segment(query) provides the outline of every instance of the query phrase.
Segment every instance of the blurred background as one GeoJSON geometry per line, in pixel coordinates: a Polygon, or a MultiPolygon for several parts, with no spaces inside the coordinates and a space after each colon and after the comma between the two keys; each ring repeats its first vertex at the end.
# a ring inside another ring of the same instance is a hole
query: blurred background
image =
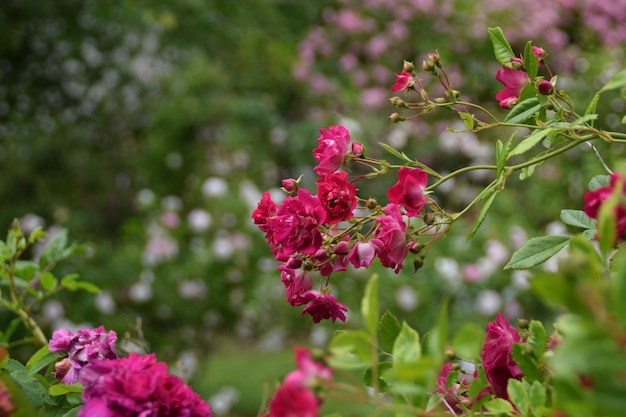
{"type": "MultiPolygon", "coordinates": [[[[583,111],[598,87],[624,66],[626,39],[626,1],[580,0],[362,0],[178,0],[90,0],[2,0],[0,12],[0,225],[6,229],[16,217],[27,231],[43,225],[52,233],[67,228],[71,240],[86,244],[85,255],[62,263],[60,270],[75,272],[104,289],[97,295],[68,293],[48,301],[39,313],[49,332],[57,328],[104,325],[120,334],[143,335],[147,347],[183,375],[214,408],[214,415],[255,416],[275,382],[293,367],[293,344],[323,347],[334,330],[358,326],[358,303],[368,274],[380,272],[382,304],[422,332],[433,324],[439,302],[449,296],[452,332],[469,319],[482,327],[498,310],[512,317],[541,318],[551,314],[528,293],[527,271],[501,271],[513,251],[528,238],[549,233],[572,233],[559,220],[560,208],[580,209],[589,178],[604,171],[592,151],[574,151],[538,168],[530,181],[512,178],[474,239],[466,241],[469,226],[457,225],[432,247],[422,268],[414,272],[409,263],[399,276],[380,268],[337,274],[333,280],[335,295],[351,309],[346,323],[315,325],[284,301],[284,290],[269,248],[249,217],[265,189],[278,196],[281,179],[303,175],[304,186],[315,183],[313,152],[320,129],[341,123],[350,130],[352,138],[365,144],[369,156],[386,157],[376,143],[384,142],[445,173],[465,165],[492,162],[495,140],[506,140],[511,132],[494,132],[483,136],[446,130],[463,126],[453,113],[436,113],[415,121],[389,124],[391,86],[405,59],[419,66],[428,53],[438,50],[450,78],[466,101],[477,101],[502,117],[495,95],[502,87],[494,78],[499,66],[493,56],[486,28],[500,25],[518,54],[528,39],[547,50],[549,68],[583,111]]],[[[492,178],[478,172],[455,180],[438,189],[437,198],[447,211],[461,210],[492,178]]],[[[601,98],[598,124],[620,131],[626,97],[612,91],[601,98]]],[[[383,196],[392,178],[361,190],[359,196],[383,196]]],[[[623,149],[598,147],[609,164],[623,149]]],[[[424,72],[424,81],[431,98],[441,93],[424,72]]],[[[11,317],[0,314],[3,324],[11,317]]]]}

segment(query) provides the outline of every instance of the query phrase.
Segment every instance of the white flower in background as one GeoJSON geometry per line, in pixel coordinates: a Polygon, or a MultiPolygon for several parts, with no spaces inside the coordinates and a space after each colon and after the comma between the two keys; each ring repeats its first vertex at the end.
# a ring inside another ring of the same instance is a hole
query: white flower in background
{"type": "Polygon", "coordinates": [[[178,242],[170,236],[162,235],[154,235],[149,238],[143,253],[142,258],[143,264],[150,267],[155,266],[165,261],[175,258],[179,252],[178,242]]]}
{"type": "Polygon", "coordinates": [[[520,247],[527,241],[528,237],[525,229],[519,226],[515,226],[510,229],[509,234],[511,244],[514,250],[520,247]]]}
{"type": "Polygon", "coordinates": [[[524,270],[514,270],[511,275],[511,280],[514,287],[520,290],[527,290],[530,286],[529,281],[528,281],[531,275],[530,271],[524,270]]]}
{"type": "Polygon", "coordinates": [[[212,217],[208,211],[201,209],[194,209],[189,212],[187,218],[189,227],[195,232],[201,233],[206,231],[211,226],[212,222],[212,217]]]}
{"type": "Polygon", "coordinates": [[[417,293],[414,289],[407,285],[403,285],[396,289],[396,298],[398,305],[402,310],[407,311],[412,311],[416,309],[419,301],[417,293]]]}
{"type": "Polygon", "coordinates": [[[109,292],[104,290],[96,295],[95,300],[95,307],[102,313],[107,314],[111,314],[115,312],[116,308],[116,304],[113,298],[109,292]]]}
{"type": "Polygon", "coordinates": [[[154,192],[148,189],[141,189],[137,194],[137,202],[141,209],[142,208],[146,208],[153,204],[156,198],[154,192]]]}
{"type": "Polygon", "coordinates": [[[183,205],[181,198],[177,196],[172,195],[164,197],[161,201],[161,206],[164,210],[169,211],[179,211],[182,209],[183,205]]]}
{"type": "Polygon", "coordinates": [[[45,227],[45,220],[41,217],[33,213],[28,213],[19,219],[19,223],[25,235],[29,235],[32,231],[39,227],[40,228],[45,227]]]}
{"type": "Polygon", "coordinates": [[[178,290],[181,298],[186,299],[200,299],[204,298],[207,292],[206,286],[204,282],[200,280],[181,280],[178,285],[178,290]]]}
{"type": "Polygon", "coordinates": [[[222,260],[226,260],[232,257],[235,253],[236,249],[231,240],[230,236],[222,231],[220,232],[213,242],[212,248],[212,252],[217,259],[222,260]]]}
{"type": "Polygon", "coordinates": [[[234,388],[229,386],[225,386],[220,389],[217,393],[210,397],[208,401],[211,405],[211,409],[214,415],[224,415],[228,414],[233,405],[235,405],[239,399],[239,391],[234,388]]]}
{"type": "Polygon", "coordinates": [[[220,177],[210,177],[205,180],[202,186],[202,192],[205,197],[219,197],[226,194],[228,191],[228,184],[226,180],[220,177]]]}
{"type": "Polygon", "coordinates": [[[440,275],[447,280],[450,285],[454,287],[458,286],[461,280],[461,273],[459,265],[455,259],[447,257],[440,257],[435,260],[435,268],[440,275]]]}
{"type": "Polygon", "coordinates": [[[502,306],[502,298],[498,292],[491,290],[482,290],[478,295],[476,299],[475,304],[476,309],[481,315],[489,317],[495,315],[499,311],[502,306]]]}
{"type": "Polygon", "coordinates": [[[129,296],[132,301],[139,303],[147,301],[151,299],[153,294],[152,288],[150,284],[146,282],[138,282],[131,286],[129,292],[129,296]]]}
{"type": "Polygon", "coordinates": [[[504,265],[509,259],[509,251],[507,247],[501,242],[495,239],[491,239],[486,243],[485,247],[487,258],[496,265],[499,266],[504,265]]]}

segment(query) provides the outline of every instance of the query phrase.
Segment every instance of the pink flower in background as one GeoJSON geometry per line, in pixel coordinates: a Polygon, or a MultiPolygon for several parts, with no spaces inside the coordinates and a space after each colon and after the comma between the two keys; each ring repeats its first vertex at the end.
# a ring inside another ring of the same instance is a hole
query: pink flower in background
{"type": "MultiPolygon", "coordinates": [[[[626,193],[626,179],[622,174],[615,172],[611,174],[609,185],[586,192],[583,197],[585,202],[583,209],[586,215],[592,219],[597,219],[602,204],[609,198],[617,184],[621,181],[622,185],[622,198],[626,193]]],[[[616,236],[617,240],[626,234],[626,205],[621,203],[615,208],[616,228],[617,226],[616,236]]]]}
{"type": "Polygon", "coordinates": [[[428,176],[426,172],[419,168],[415,168],[401,167],[398,172],[398,182],[388,189],[387,196],[390,202],[397,204],[405,208],[408,217],[418,216],[421,211],[424,207],[426,203],[426,198],[424,194],[424,190],[427,186],[428,176]]]}
{"type": "Polygon", "coordinates": [[[349,259],[352,264],[355,268],[366,267],[364,268],[369,268],[375,257],[376,253],[376,246],[370,242],[357,242],[352,249],[349,255],[349,259]]]}
{"type": "Polygon", "coordinates": [[[318,143],[318,147],[313,150],[315,160],[319,162],[315,169],[316,173],[321,176],[325,174],[333,173],[343,165],[343,160],[349,149],[350,137],[348,130],[342,126],[329,126],[328,130],[324,129],[320,129],[321,136],[317,139],[318,143]]]}
{"type": "Polygon", "coordinates": [[[286,300],[293,306],[301,305],[309,302],[300,295],[312,289],[312,280],[309,274],[302,268],[295,269],[289,268],[284,265],[278,267],[281,274],[281,278],[286,290],[286,300]]]}
{"type": "Polygon", "coordinates": [[[394,73],[396,77],[396,81],[394,85],[391,86],[391,91],[396,92],[402,91],[406,89],[410,86],[413,81],[413,77],[411,73],[403,70],[400,74],[394,73]]]}
{"type": "Polygon", "coordinates": [[[75,333],[68,330],[58,330],[54,332],[48,346],[51,352],[62,352],[67,353],[68,357],[55,364],[55,371],[52,375],[66,384],[73,384],[77,381],[81,371],[85,366],[98,360],[118,358],[115,349],[115,343],[117,339],[117,334],[113,331],[105,332],[104,326],[101,326],[93,330],[85,328],[79,330],[75,333]]]}
{"type": "Polygon", "coordinates": [[[294,350],[296,358],[296,362],[298,369],[289,373],[284,380],[284,384],[297,385],[310,387],[321,383],[328,384],[332,382],[333,374],[332,370],[321,362],[318,362],[313,360],[309,349],[295,347],[294,350]]]}
{"type": "Polygon", "coordinates": [[[390,268],[394,268],[397,274],[403,267],[403,262],[408,252],[406,233],[406,225],[403,220],[399,206],[393,203],[389,203],[383,210],[387,215],[377,218],[378,226],[375,237],[370,242],[376,247],[379,258],[384,266],[390,268]]]}
{"type": "Polygon", "coordinates": [[[354,217],[352,213],[357,204],[356,195],[356,186],[349,181],[347,172],[343,171],[324,175],[318,179],[317,184],[318,189],[317,192],[318,197],[327,214],[325,223],[334,224],[354,217]]]}
{"type": "Polygon", "coordinates": [[[82,396],[84,404],[77,417],[93,417],[97,416],[118,417],[154,416],[163,417],[211,417],[211,407],[178,377],[169,374],[165,363],[157,362],[154,354],[142,356],[132,352],[128,358],[121,358],[97,361],[85,367],[80,375],[79,380],[85,387],[82,396]]]}
{"type": "Polygon", "coordinates": [[[291,255],[297,252],[310,255],[319,249],[322,243],[322,238],[318,226],[326,222],[326,212],[317,196],[313,196],[307,189],[299,189],[296,197],[288,197],[281,204],[274,217],[270,218],[269,227],[271,232],[270,241],[276,259],[280,261],[287,261],[291,255]]]}
{"type": "Polygon", "coordinates": [[[318,323],[324,319],[330,319],[334,322],[338,319],[345,321],[346,317],[344,313],[347,311],[347,307],[341,303],[340,303],[332,296],[328,294],[323,294],[315,290],[310,290],[300,296],[307,301],[307,303],[301,315],[310,314],[314,323],[318,323]]]}
{"type": "Polygon", "coordinates": [[[508,399],[507,388],[509,378],[521,378],[523,375],[519,367],[514,360],[512,356],[512,352],[513,344],[522,341],[516,329],[509,324],[509,319],[498,313],[495,322],[488,323],[486,329],[486,334],[481,353],[481,358],[487,378],[492,388],[495,395],[501,398],[508,399]]]}
{"type": "Polygon", "coordinates": [[[455,383],[448,389],[446,389],[446,383],[449,375],[453,370],[451,363],[445,363],[441,369],[437,381],[437,385],[436,392],[440,394],[444,394],[444,398],[443,401],[456,413],[460,415],[463,411],[459,405],[464,402],[469,406],[470,400],[467,396],[468,383],[465,379],[461,379],[461,383],[455,383]]]}

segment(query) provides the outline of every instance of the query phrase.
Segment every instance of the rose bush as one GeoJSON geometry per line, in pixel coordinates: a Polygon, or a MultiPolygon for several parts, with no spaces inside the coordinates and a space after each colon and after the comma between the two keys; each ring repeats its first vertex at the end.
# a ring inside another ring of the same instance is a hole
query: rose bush
{"type": "MultiPolygon", "coordinates": [[[[477,333],[470,322],[451,337],[448,330],[449,302],[443,301],[431,330],[422,335],[389,311],[379,314],[379,276],[373,273],[365,287],[360,310],[362,328],[336,331],[325,355],[315,356],[308,349],[295,349],[297,369],[287,375],[267,403],[262,416],[319,416],[326,400],[334,397],[350,403],[369,405],[373,414],[419,415],[620,416],[626,406],[626,307],[626,248],[623,244],[626,192],[621,165],[612,172],[593,143],[626,144],[626,133],[596,128],[596,107],[604,91],[626,88],[626,71],[614,73],[580,115],[545,64],[547,52],[528,41],[521,56],[516,56],[499,27],[489,31],[497,61],[504,67],[496,77],[506,86],[495,98],[506,113],[501,118],[476,103],[463,100],[437,53],[430,53],[421,66],[444,90],[438,97],[428,91],[412,64],[406,61],[391,90],[404,95],[390,100],[399,109],[389,117],[395,123],[443,109],[460,118],[466,131],[477,133],[490,129],[506,129],[510,137],[495,143],[495,163],[464,166],[445,174],[387,145],[382,147],[401,163],[372,158],[360,142],[353,141],[347,128],[339,125],[321,129],[314,151],[317,194],[301,187],[298,179],[281,182],[287,195],[279,204],[266,192],[251,215],[273,253],[289,305],[302,307],[301,315],[310,315],[313,322],[347,320],[347,307],[333,295],[332,282],[351,268],[368,268],[376,261],[398,274],[410,259],[416,271],[425,263],[429,248],[460,220],[482,203],[467,238],[472,238],[487,216],[497,196],[511,186],[507,180],[516,172],[525,180],[544,162],[586,144],[598,158],[600,167],[611,172],[592,178],[581,210],[563,209],[562,222],[585,230],[577,236],[553,235],[529,239],[512,256],[505,268],[530,269],[557,255],[565,257],[556,271],[536,273],[529,281],[539,300],[560,309],[555,324],[519,319],[516,327],[502,314],[477,333]],[[439,186],[471,171],[486,171],[493,180],[460,211],[449,211],[436,198],[439,186]],[[397,181],[387,189],[387,202],[360,195],[362,184],[379,179],[397,169],[397,181]]],[[[117,335],[103,329],[57,330],[49,341],[32,313],[43,300],[61,290],[98,292],[96,287],[73,274],[58,278],[51,271],[57,262],[79,251],[79,246],[67,245],[65,234],[49,242],[37,262],[21,259],[32,245],[42,240],[45,234],[40,228],[25,236],[17,221],[0,247],[3,279],[8,286],[8,298],[2,293],[1,303],[30,335],[23,340],[43,346],[24,364],[11,358],[7,349],[0,350],[1,410],[6,414],[54,416],[212,416],[211,407],[152,354],[126,353],[116,349],[117,335]]],[[[11,329],[3,337],[9,342],[11,329]]]]}

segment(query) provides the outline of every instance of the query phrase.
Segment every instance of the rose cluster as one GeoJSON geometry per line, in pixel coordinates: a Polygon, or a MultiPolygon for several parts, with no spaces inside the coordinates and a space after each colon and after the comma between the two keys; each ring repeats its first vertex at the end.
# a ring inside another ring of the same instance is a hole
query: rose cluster
{"type": "Polygon", "coordinates": [[[314,169],[318,176],[316,194],[298,187],[298,180],[287,179],[282,182],[283,189],[290,195],[278,206],[267,191],[252,214],[255,225],[263,232],[276,260],[283,263],[278,267],[286,292],[286,299],[293,306],[304,306],[302,314],[310,314],[316,323],[324,319],[345,320],[346,307],[331,296],[327,278],[319,290],[314,289],[310,271],[317,270],[323,277],[329,277],[334,272],[345,271],[350,263],[356,268],[368,268],[377,255],[383,266],[393,269],[397,274],[403,267],[403,263],[409,251],[422,246],[411,236],[410,217],[418,217],[428,202],[425,191],[428,181],[428,174],[419,168],[399,167],[398,180],[387,192],[389,204],[381,208],[374,199],[358,199],[355,182],[365,176],[350,177],[348,171],[342,170],[349,160],[369,166],[376,161],[363,157],[363,146],[357,142],[352,142],[348,130],[342,126],[331,126],[327,129],[320,129],[321,135],[317,140],[318,146],[313,151],[313,156],[318,163],[314,169]],[[369,214],[362,216],[354,216],[356,207],[369,214]]]}
{"type": "Polygon", "coordinates": [[[78,413],[78,417],[131,417],[144,416],[167,417],[211,417],[211,408],[177,376],[168,374],[167,365],[156,361],[155,355],[139,355],[132,352],[128,358],[119,358],[115,351],[116,332],[110,331],[105,333],[104,326],[93,329],[82,328],[75,333],[68,330],[56,330],[49,343],[50,352],[64,352],[68,356],[56,364],[53,376],[67,384],[81,383],[85,388],[82,394],[83,406],[78,413]]]}
{"type": "Polygon", "coordinates": [[[320,362],[313,360],[309,350],[296,347],[294,350],[298,369],[291,372],[286,376],[283,382],[276,390],[273,397],[269,402],[268,411],[263,417],[288,417],[292,416],[305,417],[317,417],[319,413],[319,408],[323,401],[322,392],[331,384],[333,376],[332,370],[320,362]]]}

